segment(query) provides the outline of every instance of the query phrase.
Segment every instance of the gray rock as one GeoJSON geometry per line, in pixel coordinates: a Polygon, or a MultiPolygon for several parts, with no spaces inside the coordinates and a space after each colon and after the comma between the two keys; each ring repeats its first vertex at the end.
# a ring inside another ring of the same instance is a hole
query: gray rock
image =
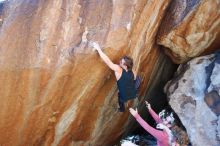
{"type": "Polygon", "coordinates": [[[186,129],[188,134],[191,141],[194,146],[215,146],[220,145],[220,122],[219,118],[220,110],[220,64],[220,57],[219,53],[218,53],[196,58],[185,64],[181,64],[178,69],[173,79],[167,83],[164,89],[169,99],[169,103],[178,115],[186,129]]]}

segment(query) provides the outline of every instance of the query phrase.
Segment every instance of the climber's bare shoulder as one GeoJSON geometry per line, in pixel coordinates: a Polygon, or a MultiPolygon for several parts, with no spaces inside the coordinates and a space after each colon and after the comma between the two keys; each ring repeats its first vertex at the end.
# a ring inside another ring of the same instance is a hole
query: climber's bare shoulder
{"type": "Polygon", "coordinates": [[[114,69],[115,76],[117,80],[119,80],[122,74],[123,69],[118,65],[116,63],[117,67],[115,71],[114,69]]]}

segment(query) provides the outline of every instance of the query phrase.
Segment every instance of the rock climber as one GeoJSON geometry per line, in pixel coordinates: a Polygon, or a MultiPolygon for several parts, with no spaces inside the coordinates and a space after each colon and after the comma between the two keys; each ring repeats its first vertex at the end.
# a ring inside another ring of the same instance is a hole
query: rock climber
{"type": "Polygon", "coordinates": [[[94,42],[90,43],[90,46],[94,47],[98,52],[101,58],[110,69],[113,70],[117,81],[117,85],[119,92],[118,94],[119,112],[124,112],[125,110],[125,102],[126,102],[130,99],[132,99],[136,97],[135,81],[136,77],[136,72],[132,70],[133,65],[133,61],[131,57],[125,56],[121,58],[119,64],[117,64],[113,63],[110,59],[102,50],[98,43],[94,42]]]}

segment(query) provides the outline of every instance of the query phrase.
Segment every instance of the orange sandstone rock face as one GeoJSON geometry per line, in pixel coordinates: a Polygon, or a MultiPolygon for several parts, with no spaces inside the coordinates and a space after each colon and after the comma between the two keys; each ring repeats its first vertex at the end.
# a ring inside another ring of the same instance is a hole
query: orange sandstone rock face
{"type": "MultiPolygon", "coordinates": [[[[9,1],[8,6],[4,11],[7,12],[0,28],[0,117],[0,145],[7,146],[41,145],[50,146],[66,146],[70,145],[75,146],[89,145],[96,146],[107,146],[113,144],[120,136],[127,126],[129,112],[123,113],[117,113],[117,90],[115,77],[112,72],[101,60],[94,50],[88,46],[88,41],[96,41],[100,43],[104,49],[105,53],[116,63],[122,55],[127,54],[133,57],[136,70],[145,74],[145,78],[142,87],[141,93],[145,92],[149,81],[156,66],[164,60],[155,42],[155,37],[163,15],[169,3],[169,0],[156,0],[152,1],[138,0],[111,0],[103,1],[93,0],[89,1],[79,0],[68,1],[58,0],[49,0],[45,1],[33,0],[21,0],[19,1],[9,1]]],[[[168,66],[170,64],[164,64],[159,67],[168,66]]]]}
{"type": "Polygon", "coordinates": [[[158,34],[158,38],[157,42],[161,45],[166,46],[166,53],[171,57],[173,61],[177,63],[181,63],[185,62],[194,57],[198,56],[204,52],[209,52],[219,49],[220,43],[220,1],[218,0],[178,0],[174,0],[169,7],[160,27],[160,30],[158,34]]]}

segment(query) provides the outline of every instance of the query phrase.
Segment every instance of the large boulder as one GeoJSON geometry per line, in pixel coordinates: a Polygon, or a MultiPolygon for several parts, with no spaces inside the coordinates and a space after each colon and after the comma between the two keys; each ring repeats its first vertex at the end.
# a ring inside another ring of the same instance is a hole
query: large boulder
{"type": "Polygon", "coordinates": [[[165,90],[169,99],[169,103],[178,115],[186,129],[188,134],[191,141],[194,146],[215,146],[220,145],[220,121],[219,117],[220,113],[220,60],[220,53],[218,53],[196,58],[187,63],[180,65],[178,69],[174,78],[170,81],[169,81],[165,87],[165,90]]]}
{"type": "Polygon", "coordinates": [[[220,0],[173,0],[169,7],[163,20],[158,33],[158,38],[157,40],[158,44],[165,46],[165,52],[171,57],[174,62],[178,63],[182,63],[187,61],[190,59],[200,55],[204,52],[205,53],[209,53],[214,50],[218,49],[220,45],[220,0]]]}
{"type": "Polygon", "coordinates": [[[4,18],[0,30],[0,120],[0,145],[7,146],[31,146],[36,145],[69,146],[67,145],[78,146],[105,146],[112,145],[120,136],[128,126],[127,124],[129,112],[121,113],[117,113],[117,94],[116,81],[114,75],[102,61],[97,54],[88,46],[88,42],[93,41],[97,41],[103,47],[106,54],[116,63],[122,55],[127,54],[133,57],[136,71],[142,72],[145,76],[142,86],[141,93],[145,93],[148,86],[149,81],[160,82],[159,80],[154,81],[151,76],[163,76],[165,68],[168,75],[173,73],[169,69],[173,64],[159,51],[158,47],[155,43],[155,37],[163,15],[170,1],[168,0],[156,0],[152,1],[140,0],[91,0],[87,1],[83,0],[74,0],[70,1],[58,0],[13,0],[8,2],[7,6],[4,10],[4,18]]]}

